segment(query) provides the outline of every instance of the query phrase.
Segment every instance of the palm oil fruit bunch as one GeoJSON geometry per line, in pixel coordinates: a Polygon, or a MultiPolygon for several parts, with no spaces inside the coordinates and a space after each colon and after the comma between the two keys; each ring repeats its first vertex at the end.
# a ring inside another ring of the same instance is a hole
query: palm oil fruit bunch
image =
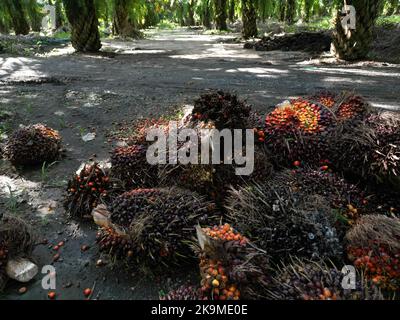
{"type": "Polygon", "coordinates": [[[304,134],[313,134],[325,131],[327,127],[331,125],[332,121],[332,114],[324,108],[303,98],[299,98],[280,105],[267,115],[266,120],[266,128],[267,134],[273,134],[277,133],[290,135],[297,132],[304,134]]]}
{"type": "Polygon", "coordinates": [[[19,128],[11,136],[5,148],[5,155],[8,160],[15,165],[35,165],[56,160],[60,157],[61,151],[61,138],[57,130],[55,130],[42,124],[36,124],[19,128]]]}
{"type": "Polygon", "coordinates": [[[339,120],[347,120],[354,119],[359,118],[357,119],[362,119],[365,114],[366,114],[368,110],[367,105],[363,98],[360,96],[354,95],[350,95],[352,96],[347,97],[339,106],[336,112],[336,115],[339,120]]]}
{"type": "Polygon", "coordinates": [[[221,130],[226,128],[231,129],[242,129],[246,128],[247,120],[250,114],[251,107],[241,100],[234,94],[222,91],[214,91],[209,93],[203,94],[199,98],[195,100],[192,115],[192,122],[200,121],[207,122],[211,121],[211,122],[215,123],[216,129],[221,130]]]}
{"type": "Polygon", "coordinates": [[[396,112],[382,112],[378,114],[373,114],[368,117],[367,123],[374,131],[376,139],[375,149],[371,156],[371,171],[383,181],[399,190],[400,190],[400,168],[399,164],[400,154],[400,115],[396,112]]]}
{"type": "Polygon", "coordinates": [[[391,291],[400,291],[400,218],[392,218],[380,215],[369,215],[361,218],[355,226],[347,233],[346,238],[348,244],[347,251],[349,260],[353,262],[355,266],[363,271],[365,276],[383,289],[391,291]]]}
{"type": "Polygon", "coordinates": [[[209,228],[196,227],[199,244],[200,272],[202,280],[201,283],[201,289],[203,293],[208,299],[221,300],[238,300],[242,295],[245,299],[254,297],[260,286],[266,283],[265,277],[269,260],[265,253],[250,243],[248,239],[243,236],[227,223],[209,228]]]}
{"type": "Polygon", "coordinates": [[[316,194],[326,199],[331,207],[338,210],[338,213],[346,220],[349,225],[353,224],[358,217],[366,210],[367,199],[365,194],[356,185],[349,183],[335,174],[323,170],[324,165],[329,167],[330,163],[327,159],[319,170],[307,169],[298,169],[288,174],[285,179],[291,184],[291,188],[296,191],[303,191],[306,193],[316,194]]]}
{"type": "Polygon", "coordinates": [[[247,243],[248,239],[233,229],[230,225],[226,223],[226,224],[218,226],[214,226],[213,228],[205,228],[203,229],[204,233],[212,239],[216,240],[227,241],[233,241],[237,242],[238,245],[244,245],[247,243]]]}
{"type": "Polygon", "coordinates": [[[81,218],[91,218],[90,214],[95,207],[103,201],[108,200],[109,192],[112,186],[110,179],[106,171],[102,169],[98,163],[94,163],[92,164],[87,164],[76,174],[69,180],[66,195],[64,201],[64,207],[71,216],[81,218]]]}
{"type": "Polygon", "coordinates": [[[295,99],[297,100],[288,101],[278,106],[270,113],[266,116],[265,142],[271,156],[279,166],[285,164],[298,160],[314,163],[325,158],[328,148],[327,142],[325,136],[332,123],[332,113],[325,108],[305,99],[295,99]]]}
{"type": "Polygon", "coordinates": [[[147,140],[147,136],[148,132],[152,129],[158,129],[162,130],[167,134],[168,133],[170,118],[159,117],[161,118],[142,119],[138,120],[134,123],[132,132],[129,136],[127,140],[127,145],[146,145],[150,143],[147,140]]]}
{"type": "Polygon", "coordinates": [[[193,192],[187,190],[176,188],[162,188],[158,189],[136,189],[125,193],[117,197],[111,204],[109,208],[111,215],[111,222],[118,227],[125,230],[133,246],[134,255],[139,260],[150,257],[149,261],[159,262],[159,260],[172,260],[190,252],[187,241],[191,239],[195,230],[194,226],[199,223],[204,223],[207,221],[217,221],[219,218],[215,211],[215,204],[206,200],[201,196],[193,192]]]}
{"type": "Polygon", "coordinates": [[[111,154],[111,176],[116,179],[122,182],[125,188],[149,187],[155,184],[155,178],[157,174],[157,167],[149,164],[146,157],[147,148],[143,145],[131,145],[133,146],[118,147],[113,150],[111,154]]]}
{"type": "Polygon", "coordinates": [[[322,105],[330,109],[334,107],[337,103],[337,101],[338,99],[336,94],[326,91],[322,92],[320,92],[312,96],[311,97],[310,99],[316,101],[322,105]]]}
{"type": "Polygon", "coordinates": [[[322,262],[318,262],[293,258],[289,263],[277,268],[276,274],[273,278],[271,287],[267,290],[266,295],[269,299],[276,300],[353,300],[380,299],[382,298],[378,289],[371,284],[364,280],[357,273],[356,280],[356,288],[345,289],[342,284],[345,275],[337,269],[334,265],[328,265],[322,262]]]}
{"type": "Polygon", "coordinates": [[[288,171],[278,174],[267,183],[248,185],[232,190],[226,202],[227,217],[231,223],[235,225],[240,232],[254,241],[255,245],[266,251],[274,259],[286,259],[290,256],[299,256],[316,260],[341,256],[343,249],[336,225],[336,211],[324,196],[306,189],[302,189],[295,185],[295,180],[288,171]]]}
{"type": "Polygon", "coordinates": [[[198,287],[191,285],[182,285],[176,289],[171,291],[167,294],[163,296],[160,297],[160,300],[172,301],[183,300],[204,300],[204,299],[200,290],[198,287]]]}
{"type": "Polygon", "coordinates": [[[103,227],[97,232],[96,237],[96,242],[98,243],[100,251],[115,257],[118,259],[124,259],[129,261],[133,258],[134,248],[132,242],[128,236],[117,233],[114,229],[110,228],[105,228],[103,227]]]}
{"type": "Polygon", "coordinates": [[[227,275],[222,261],[213,260],[202,258],[200,261],[200,272],[202,277],[201,284],[201,291],[204,296],[205,297],[210,300],[240,300],[240,291],[237,287],[237,285],[231,283],[227,275]]]}

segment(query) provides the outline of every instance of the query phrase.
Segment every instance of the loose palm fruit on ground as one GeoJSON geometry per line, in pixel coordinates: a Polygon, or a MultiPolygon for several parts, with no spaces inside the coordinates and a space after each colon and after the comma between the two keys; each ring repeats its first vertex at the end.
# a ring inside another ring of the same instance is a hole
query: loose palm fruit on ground
{"type": "Polygon", "coordinates": [[[57,130],[55,130],[42,124],[36,124],[20,128],[15,131],[10,138],[5,148],[5,155],[7,159],[15,165],[34,165],[41,164],[44,162],[51,162],[57,160],[61,154],[61,138],[57,130]]]}
{"type": "Polygon", "coordinates": [[[68,182],[67,192],[64,201],[64,207],[69,214],[74,217],[85,218],[90,217],[91,211],[99,204],[107,199],[112,185],[109,177],[105,170],[103,170],[97,162],[92,164],[86,164],[79,173],[75,174],[68,182]]]}

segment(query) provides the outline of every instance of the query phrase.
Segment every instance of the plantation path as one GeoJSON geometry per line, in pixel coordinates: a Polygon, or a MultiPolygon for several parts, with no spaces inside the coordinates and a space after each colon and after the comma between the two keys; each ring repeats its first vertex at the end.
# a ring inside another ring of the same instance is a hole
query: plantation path
{"type": "MultiPolygon", "coordinates": [[[[93,298],[108,299],[139,299],[158,298],[159,290],[166,289],[177,278],[183,281],[187,278],[185,270],[167,272],[161,277],[146,278],[111,268],[111,263],[102,267],[95,267],[99,256],[95,241],[96,228],[90,223],[80,225],[66,218],[61,202],[66,179],[85,161],[96,154],[98,160],[106,160],[113,142],[107,141],[106,132],[118,127],[118,122],[146,116],[160,114],[170,106],[189,103],[205,89],[214,88],[234,90],[260,111],[268,111],[270,107],[288,97],[309,94],[319,89],[354,90],[362,94],[377,107],[400,110],[400,66],[385,64],[326,65],[312,62],[308,53],[258,52],[242,49],[242,44],[227,43],[235,36],[200,35],[195,31],[178,30],[149,33],[149,39],[133,42],[103,41],[105,55],[73,55],[70,47],[60,47],[42,57],[24,57],[0,55],[0,109],[9,111],[7,126],[14,128],[21,124],[43,122],[61,131],[67,151],[65,159],[44,170],[39,168],[17,173],[4,161],[0,161],[0,209],[19,216],[28,221],[40,236],[40,240],[48,239],[50,244],[37,246],[34,252],[34,258],[40,266],[51,263],[54,252],[50,247],[65,239],[67,244],[60,251],[61,259],[54,264],[57,272],[57,291],[60,299],[83,298],[82,289],[95,286],[93,298]],[[83,142],[81,136],[89,132],[96,132],[95,141],[83,142]],[[91,246],[89,251],[81,253],[80,248],[83,244],[91,246]]],[[[2,298],[25,299],[46,299],[48,293],[41,288],[41,277],[39,274],[28,286],[28,292],[21,297],[18,293],[21,284],[12,283],[2,298]]]]}

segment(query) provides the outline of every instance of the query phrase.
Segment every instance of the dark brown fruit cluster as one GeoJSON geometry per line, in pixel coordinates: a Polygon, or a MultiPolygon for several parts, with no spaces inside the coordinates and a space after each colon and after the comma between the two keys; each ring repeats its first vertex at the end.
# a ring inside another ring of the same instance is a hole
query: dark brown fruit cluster
{"type": "Polygon", "coordinates": [[[226,128],[233,129],[242,129],[246,128],[247,120],[250,114],[251,107],[244,102],[238,99],[237,95],[227,92],[221,91],[217,91],[201,95],[196,101],[195,99],[194,108],[192,114],[192,121],[202,121],[207,122],[212,121],[215,125],[217,129],[221,130],[226,128]]]}
{"type": "Polygon", "coordinates": [[[308,186],[298,182],[296,173],[286,171],[277,175],[267,183],[247,186],[232,191],[226,206],[228,218],[243,234],[254,241],[256,245],[268,252],[275,259],[286,259],[290,256],[299,256],[316,260],[341,256],[342,250],[341,238],[336,227],[336,210],[331,204],[330,196],[329,185],[319,185],[319,189],[313,190],[314,185],[308,186]]]}
{"type": "Polygon", "coordinates": [[[360,276],[356,280],[356,289],[344,289],[342,285],[344,274],[335,267],[322,263],[318,263],[305,260],[292,259],[292,262],[279,268],[270,288],[267,293],[268,298],[282,300],[354,300],[377,299],[382,299],[378,289],[369,283],[360,281],[360,276]]]}
{"type": "MultiPolygon", "coordinates": [[[[136,189],[125,193],[116,198],[110,206],[111,218],[112,223],[125,231],[129,238],[132,248],[134,257],[140,260],[147,257],[151,261],[167,260],[179,257],[190,253],[189,246],[187,240],[193,237],[195,225],[209,221],[216,221],[220,218],[215,213],[215,204],[207,201],[202,197],[195,193],[186,190],[175,188],[168,189],[136,189]]],[[[115,244],[111,240],[111,247],[115,244]]]]}
{"type": "Polygon", "coordinates": [[[111,184],[110,179],[106,172],[100,167],[98,163],[90,164],[85,165],[81,171],[77,174],[68,182],[67,193],[65,197],[64,204],[66,211],[74,217],[84,218],[85,217],[89,217],[92,211],[102,200],[106,200],[108,197],[108,193],[112,185],[111,184]]]}
{"type": "Polygon", "coordinates": [[[147,187],[155,184],[155,178],[157,174],[157,167],[149,164],[146,158],[146,154],[147,148],[142,145],[131,145],[133,146],[121,147],[116,147],[111,154],[111,173],[112,177],[122,182],[125,188],[147,187]]]}
{"type": "Polygon", "coordinates": [[[33,165],[40,164],[44,162],[50,162],[55,160],[60,157],[61,143],[61,138],[58,132],[42,124],[35,124],[18,129],[13,133],[8,142],[5,149],[5,155],[7,159],[15,165],[33,165]]]}
{"type": "Polygon", "coordinates": [[[200,290],[198,287],[191,285],[183,285],[178,288],[169,292],[167,295],[163,296],[160,297],[160,300],[165,300],[169,301],[178,300],[204,300],[204,299],[200,290]]]}

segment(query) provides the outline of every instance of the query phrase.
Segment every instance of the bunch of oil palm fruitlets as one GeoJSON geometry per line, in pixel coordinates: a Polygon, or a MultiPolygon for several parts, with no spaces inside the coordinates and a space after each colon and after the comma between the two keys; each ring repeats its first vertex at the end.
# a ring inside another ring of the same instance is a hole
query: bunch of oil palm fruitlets
{"type": "Polygon", "coordinates": [[[331,164],[328,162],[323,162],[319,170],[315,170],[307,168],[298,168],[285,175],[284,179],[288,182],[292,189],[302,193],[319,195],[324,198],[332,209],[337,210],[338,220],[335,225],[338,229],[342,229],[346,230],[349,226],[353,225],[361,215],[371,211],[368,207],[368,196],[364,191],[360,190],[357,186],[346,181],[342,178],[335,174],[325,170],[331,164]]]}
{"type": "Polygon", "coordinates": [[[112,186],[109,175],[102,169],[98,163],[91,164],[87,164],[81,169],[79,173],[74,175],[68,182],[67,192],[64,201],[64,206],[67,212],[74,217],[85,218],[90,217],[91,211],[101,202],[106,200],[109,195],[108,193],[112,186]]]}
{"type": "Polygon", "coordinates": [[[124,186],[124,188],[149,187],[154,185],[157,174],[157,167],[149,164],[146,157],[146,147],[142,145],[131,145],[133,146],[118,147],[113,150],[111,154],[111,176],[121,182],[124,186]]]}
{"type": "Polygon", "coordinates": [[[348,243],[347,250],[349,260],[353,262],[355,266],[361,270],[368,279],[383,289],[389,291],[400,291],[400,218],[392,218],[380,215],[363,216],[354,227],[347,233],[346,238],[348,243]]]}
{"type": "Polygon", "coordinates": [[[197,121],[209,122],[210,121],[214,123],[217,129],[221,130],[226,128],[235,129],[246,129],[247,119],[250,115],[251,107],[244,102],[238,99],[236,95],[228,92],[220,91],[214,91],[209,93],[203,94],[199,98],[195,100],[192,115],[192,121],[196,122],[197,121]]]}
{"type": "Polygon", "coordinates": [[[287,170],[277,174],[266,183],[249,185],[232,190],[230,195],[226,202],[227,216],[231,223],[235,225],[239,231],[253,241],[257,246],[266,251],[276,260],[286,259],[290,256],[298,256],[317,260],[329,258],[340,257],[343,251],[342,244],[342,238],[337,229],[337,209],[333,206],[344,202],[347,196],[346,191],[351,188],[337,192],[334,187],[340,188],[342,184],[331,185],[332,179],[315,179],[320,174],[305,173],[304,181],[308,180],[308,176],[314,178],[314,183],[304,184],[301,179],[302,171],[291,171],[287,170]]]}
{"type": "Polygon", "coordinates": [[[328,147],[324,138],[333,123],[333,117],[331,112],[326,108],[305,99],[295,99],[297,100],[288,101],[278,106],[270,113],[266,116],[265,139],[266,145],[271,154],[272,158],[276,158],[275,162],[280,165],[287,164],[297,160],[306,161],[311,163],[325,159],[328,147]]]}
{"type": "Polygon", "coordinates": [[[219,217],[215,210],[215,204],[206,200],[201,196],[191,191],[175,188],[137,189],[124,193],[113,200],[109,207],[111,214],[110,219],[113,225],[122,230],[128,240],[124,242],[106,229],[104,233],[112,238],[100,236],[100,244],[104,250],[114,253],[119,252],[125,253],[131,257],[143,262],[144,258],[149,258],[148,262],[155,262],[171,260],[182,257],[191,252],[187,240],[193,236],[196,224],[211,221],[218,221],[219,217]],[[117,248],[123,246],[122,251],[117,248]]]}
{"type": "Polygon", "coordinates": [[[61,137],[57,131],[42,124],[34,124],[36,125],[31,125],[17,129],[12,135],[6,145],[5,150],[5,155],[8,160],[15,165],[34,165],[53,161],[60,157],[61,153],[61,137]]]}
{"type": "Polygon", "coordinates": [[[324,263],[293,258],[289,263],[277,267],[276,273],[269,288],[265,291],[268,299],[287,300],[359,300],[372,299],[377,300],[383,298],[377,287],[367,281],[364,281],[359,274],[357,274],[355,287],[347,289],[342,285],[344,274],[333,265],[328,265],[324,263]]]}
{"type": "Polygon", "coordinates": [[[167,294],[160,297],[160,300],[203,300],[204,298],[199,288],[193,285],[182,285],[176,289],[171,291],[167,294]]]}
{"type": "Polygon", "coordinates": [[[237,300],[242,297],[246,299],[255,296],[261,286],[266,283],[266,270],[268,263],[268,258],[266,254],[251,244],[247,238],[243,236],[235,230],[228,224],[224,224],[208,228],[203,228],[197,227],[197,234],[199,243],[198,254],[200,259],[201,291],[206,299],[217,300],[237,300]]]}
{"type": "MultiPolygon", "coordinates": [[[[278,106],[270,113],[266,116],[265,142],[273,158],[278,165],[286,164],[298,160],[306,162],[314,165],[324,159],[336,160],[336,148],[340,145],[341,139],[354,127],[358,126],[353,133],[356,137],[364,131],[368,131],[363,122],[365,118],[370,112],[368,104],[360,96],[345,94],[336,94],[326,92],[319,93],[308,98],[300,98],[285,102],[278,106]]],[[[348,150],[342,150],[339,152],[348,154],[348,150]]]]}

